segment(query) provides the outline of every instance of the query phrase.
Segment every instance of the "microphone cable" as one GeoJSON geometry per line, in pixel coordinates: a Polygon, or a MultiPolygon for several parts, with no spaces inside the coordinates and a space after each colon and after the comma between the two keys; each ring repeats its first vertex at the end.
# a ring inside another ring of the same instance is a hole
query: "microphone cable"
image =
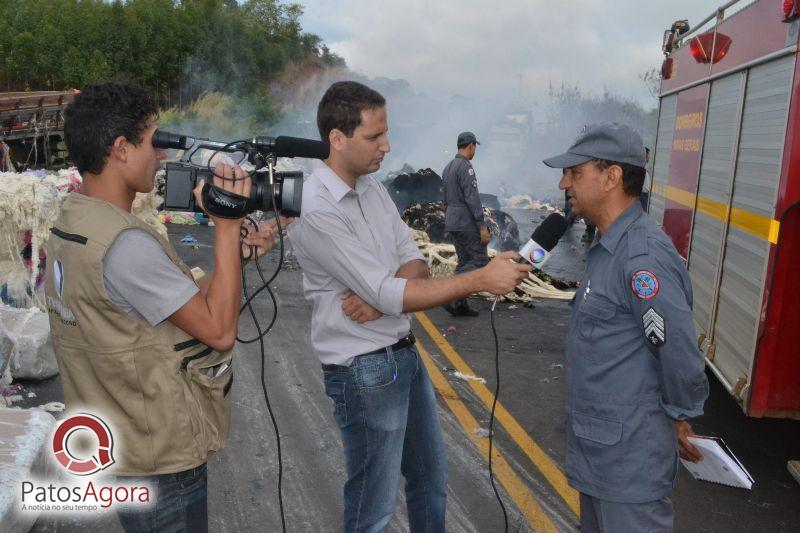
{"type": "Polygon", "coordinates": [[[506,509],[495,483],[492,458],[495,414],[496,407],[500,391],[499,341],[495,323],[495,306],[500,296],[496,296],[494,301],[490,310],[490,315],[491,327],[494,339],[495,351],[494,362],[495,360],[495,373],[496,379],[494,396],[491,409],[489,425],[489,458],[488,463],[490,482],[495,495],[496,499],[499,504],[503,514],[504,524],[504,531],[508,533],[509,529],[508,517],[506,509]]]}
{"type": "MultiPolygon", "coordinates": [[[[277,319],[278,313],[278,307],[276,298],[270,286],[282,269],[284,261],[284,242],[283,229],[277,208],[275,195],[273,190],[272,206],[278,230],[279,242],[279,258],[277,267],[270,277],[266,278],[257,255],[257,247],[250,244],[250,260],[254,262],[262,285],[251,295],[247,287],[246,267],[241,246],[239,252],[242,263],[241,267],[242,285],[245,300],[240,309],[240,317],[245,308],[247,308],[257,331],[257,336],[251,339],[241,339],[237,333],[236,340],[242,344],[250,344],[259,341],[260,353],[260,381],[265,401],[275,436],[278,460],[278,498],[282,532],[286,533],[286,522],[282,488],[283,482],[283,463],[281,439],[277,421],[271,403],[265,379],[265,351],[264,338],[272,329],[277,319]],[[263,331],[252,304],[253,299],[265,289],[271,299],[272,307],[272,317],[268,325],[263,331]]],[[[246,220],[253,225],[256,231],[258,230],[258,221],[247,215],[246,220]]],[[[249,233],[243,224],[240,234],[243,239],[249,233]]]]}

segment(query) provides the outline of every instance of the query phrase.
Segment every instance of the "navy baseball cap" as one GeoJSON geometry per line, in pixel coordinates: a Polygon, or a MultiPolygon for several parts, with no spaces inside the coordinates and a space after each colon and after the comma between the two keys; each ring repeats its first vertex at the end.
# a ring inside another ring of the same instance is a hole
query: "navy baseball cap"
{"type": "Polygon", "coordinates": [[[621,163],[625,163],[635,166],[644,168],[646,163],[646,152],[640,135],[634,130],[627,126],[616,123],[610,123],[590,127],[575,140],[565,153],[543,160],[544,165],[554,168],[567,168],[579,165],[594,159],[601,159],[621,163]]]}
{"type": "Polygon", "coordinates": [[[474,133],[467,131],[459,134],[457,141],[457,146],[462,146],[467,145],[472,143],[481,144],[478,142],[474,133]]]}

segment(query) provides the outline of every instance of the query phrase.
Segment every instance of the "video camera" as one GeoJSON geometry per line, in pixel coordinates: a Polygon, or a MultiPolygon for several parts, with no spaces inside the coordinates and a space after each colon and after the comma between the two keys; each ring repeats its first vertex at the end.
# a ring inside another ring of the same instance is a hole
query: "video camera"
{"type": "Polygon", "coordinates": [[[275,172],[276,157],[298,157],[324,159],[328,158],[330,146],[320,141],[285,136],[273,137],[261,137],[228,143],[196,138],[157,130],[152,139],[152,145],[156,148],[185,150],[179,162],[167,163],[166,172],[165,209],[202,212],[195,202],[193,191],[199,179],[205,179],[202,195],[204,208],[209,214],[223,218],[240,218],[255,211],[276,210],[287,216],[295,217],[300,215],[302,196],[303,172],[275,172]],[[255,168],[250,173],[252,184],[249,199],[212,185],[214,173],[212,163],[221,152],[227,154],[235,165],[248,161],[255,168]],[[202,150],[213,152],[204,164],[193,158],[202,155],[202,150]]]}

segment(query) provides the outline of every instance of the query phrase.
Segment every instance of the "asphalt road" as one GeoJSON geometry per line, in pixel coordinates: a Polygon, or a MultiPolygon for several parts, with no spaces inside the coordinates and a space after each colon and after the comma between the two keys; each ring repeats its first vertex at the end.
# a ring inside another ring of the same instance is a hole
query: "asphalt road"
{"type": "MultiPolygon", "coordinates": [[[[495,315],[500,351],[501,386],[495,442],[498,485],[509,515],[511,531],[576,531],[575,495],[564,483],[563,349],[570,309],[565,301],[539,301],[532,307],[499,303],[495,315]]],[[[341,531],[342,487],[345,477],[341,445],[331,414],[332,406],[323,391],[321,370],[311,351],[309,337],[310,305],[302,297],[301,271],[292,267],[280,273],[273,284],[280,314],[265,343],[265,382],[280,431],[283,456],[283,495],[289,532],[341,531]]],[[[438,308],[415,316],[414,329],[437,391],[450,471],[447,529],[453,532],[502,532],[503,519],[488,479],[485,431],[495,384],[494,347],[488,302],[475,301],[482,314],[477,318],[453,318],[438,308]],[[456,371],[486,379],[486,384],[456,378],[456,371]]],[[[712,390],[705,414],[693,423],[697,433],[722,436],[757,480],[752,492],[697,482],[682,470],[672,498],[676,508],[676,531],[721,532],[800,531],[800,488],[786,470],[786,460],[800,457],[800,421],[745,418],[727,393],[710,374],[712,390]]],[[[226,449],[209,460],[209,523],[212,532],[279,531],[276,442],[260,384],[261,354],[257,344],[238,344],[236,377],[233,389],[231,435],[226,449]]],[[[171,241],[189,265],[212,269],[213,228],[192,226],[170,226],[171,241]],[[179,243],[183,235],[192,234],[200,241],[194,246],[179,243]]],[[[580,241],[580,224],[565,237],[553,262],[558,277],[577,278],[581,274],[586,245],[580,241]]],[[[33,531],[121,531],[113,515],[105,514],[92,521],[41,517],[33,531]]],[[[30,406],[60,397],[58,379],[24,386],[38,396],[25,402],[30,406]]],[[[266,294],[254,302],[255,312],[265,324],[271,316],[272,305],[266,294]]],[[[390,531],[408,531],[402,495],[390,531]]],[[[240,338],[253,338],[256,329],[247,315],[240,322],[240,338]]],[[[521,234],[528,234],[539,218],[536,214],[521,224],[521,234]]],[[[266,271],[271,272],[277,264],[273,253],[262,261],[266,271]]],[[[248,269],[248,287],[252,290],[258,285],[252,265],[248,269]]]]}

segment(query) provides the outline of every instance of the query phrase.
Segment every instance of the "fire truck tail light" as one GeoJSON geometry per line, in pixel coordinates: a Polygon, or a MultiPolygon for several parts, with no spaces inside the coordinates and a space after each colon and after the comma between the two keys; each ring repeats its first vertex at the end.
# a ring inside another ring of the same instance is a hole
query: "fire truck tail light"
{"type": "Polygon", "coordinates": [[[800,1],[796,0],[782,0],[782,6],[783,22],[790,22],[800,17],[800,1]]]}
{"type": "Polygon", "coordinates": [[[674,34],[667,30],[666,30],[663,37],[662,46],[662,50],[665,55],[669,55],[673,49],[674,38],[674,34]]]}
{"type": "Polygon", "coordinates": [[[709,63],[711,60],[711,55],[713,44],[713,40],[714,36],[713,33],[706,33],[692,38],[690,45],[690,50],[691,54],[698,63],[709,63]]]}
{"type": "Polygon", "coordinates": [[[732,39],[724,34],[717,33],[715,43],[713,31],[692,38],[690,45],[690,52],[694,59],[699,63],[710,63],[715,64],[724,58],[729,51],[732,43],[732,39]],[[712,48],[713,50],[713,58],[712,55],[712,48]]]}
{"type": "Polygon", "coordinates": [[[713,61],[712,59],[712,63],[717,63],[723,59],[728,53],[730,49],[732,42],[731,38],[721,33],[717,33],[713,61]]]}
{"type": "Polygon", "coordinates": [[[662,64],[661,71],[662,79],[669,79],[672,77],[673,69],[673,58],[666,58],[662,64]]]}

